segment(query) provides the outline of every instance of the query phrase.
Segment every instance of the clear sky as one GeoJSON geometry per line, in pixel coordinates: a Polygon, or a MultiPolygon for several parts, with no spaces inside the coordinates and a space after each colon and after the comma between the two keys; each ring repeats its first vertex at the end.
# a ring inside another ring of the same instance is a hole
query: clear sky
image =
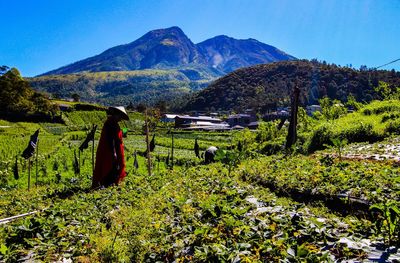
{"type": "MultiPolygon", "coordinates": [[[[18,68],[24,76],[33,76],[100,53],[111,47],[132,42],[151,30],[173,26],[179,26],[194,43],[222,34],[241,39],[253,38],[276,47],[298,58],[310,59],[315,58],[344,66],[352,64],[356,69],[365,64],[369,67],[376,67],[400,58],[400,0],[171,0],[24,0],[0,0],[0,64],[18,68]]],[[[383,68],[400,70],[400,61],[383,68]]]]}

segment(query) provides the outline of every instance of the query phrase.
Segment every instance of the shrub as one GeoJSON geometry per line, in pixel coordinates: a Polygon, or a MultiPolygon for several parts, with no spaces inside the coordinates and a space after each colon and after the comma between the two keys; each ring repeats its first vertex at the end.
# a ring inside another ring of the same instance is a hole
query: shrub
{"type": "Polygon", "coordinates": [[[340,138],[345,138],[350,142],[366,142],[364,141],[374,142],[379,140],[383,137],[377,133],[373,130],[373,125],[371,124],[367,124],[361,123],[357,125],[344,130],[339,135],[340,138]]]}
{"type": "Polygon", "coordinates": [[[388,134],[395,134],[399,135],[400,133],[400,120],[396,120],[394,121],[390,121],[386,127],[385,129],[385,133],[388,134]]]}
{"type": "Polygon", "coordinates": [[[396,112],[394,113],[390,113],[384,114],[381,121],[382,123],[388,121],[388,120],[392,120],[400,118],[400,112],[396,112]]]}
{"type": "Polygon", "coordinates": [[[319,127],[314,131],[311,137],[307,148],[310,153],[315,151],[318,150],[324,149],[324,145],[331,145],[331,138],[333,138],[333,132],[331,126],[326,124],[319,127]]]}
{"type": "Polygon", "coordinates": [[[284,147],[283,148],[284,143],[281,141],[269,141],[267,142],[266,142],[261,145],[260,144],[260,148],[259,152],[262,154],[268,155],[272,155],[277,153],[281,151],[284,147]]]}
{"type": "Polygon", "coordinates": [[[393,102],[395,101],[387,101],[387,103],[381,103],[376,106],[374,105],[372,105],[363,109],[362,112],[365,115],[370,115],[374,114],[376,115],[388,112],[388,113],[400,111],[400,106],[395,103],[393,102]]]}

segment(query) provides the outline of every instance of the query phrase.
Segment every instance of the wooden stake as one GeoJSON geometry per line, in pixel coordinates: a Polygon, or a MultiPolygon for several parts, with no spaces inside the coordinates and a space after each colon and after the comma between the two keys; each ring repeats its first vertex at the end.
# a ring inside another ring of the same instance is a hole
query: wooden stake
{"type": "Polygon", "coordinates": [[[298,106],[300,90],[298,87],[297,82],[297,80],[295,86],[293,93],[293,98],[291,108],[291,112],[289,128],[286,143],[286,149],[290,149],[292,145],[294,145],[297,139],[297,118],[298,106]]]}

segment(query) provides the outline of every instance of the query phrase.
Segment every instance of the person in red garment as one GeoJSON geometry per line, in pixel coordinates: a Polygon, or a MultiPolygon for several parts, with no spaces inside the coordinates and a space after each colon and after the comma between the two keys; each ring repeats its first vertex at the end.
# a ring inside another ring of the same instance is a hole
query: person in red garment
{"type": "Polygon", "coordinates": [[[129,120],[129,117],[123,107],[109,107],[107,111],[108,117],[104,124],[98,146],[96,156],[96,160],[94,172],[92,180],[92,188],[107,187],[111,185],[116,185],[120,183],[126,175],[125,168],[124,148],[122,138],[123,134],[118,123],[122,120],[129,120]]]}

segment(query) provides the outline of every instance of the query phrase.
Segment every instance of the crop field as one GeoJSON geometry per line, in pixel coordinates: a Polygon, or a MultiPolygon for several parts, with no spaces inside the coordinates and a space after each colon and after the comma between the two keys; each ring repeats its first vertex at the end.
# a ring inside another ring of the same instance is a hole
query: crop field
{"type": "Polygon", "coordinates": [[[0,122],[0,195],[0,261],[9,262],[25,261],[42,262],[56,262],[70,259],[74,262],[349,262],[393,262],[400,259],[398,248],[400,244],[400,166],[395,158],[351,158],[351,154],[398,156],[399,135],[395,125],[399,120],[398,101],[384,101],[367,104],[358,111],[333,120],[299,119],[299,141],[290,152],[282,148],[287,129],[278,130],[274,122],[262,124],[257,131],[203,132],[172,131],[167,127],[160,127],[153,132],[156,146],[152,154],[152,175],[148,177],[145,154],[146,147],[142,115],[133,114],[130,121],[120,125],[130,130],[124,140],[127,176],[119,186],[95,190],[90,190],[92,170],[92,144],[81,153],[77,149],[94,123],[98,125],[94,146],[95,151],[105,116],[102,112],[70,112],[64,116],[66,124],[0,122]],[[28,178],[29,162],[19,157],[27,145],[31,134],[40,128],[38,154],[31,158],[31,185],[28,191],[28,178]],[[224,150],[217,152],[217,162],[206,165],[193,151],[196,138],[201,152],[212,145],[224,150]],[[35,213],[13,220],[1,220],[29,212],[35,213]],[[139,162],[138,170],[133,165],[135,151],[139,162]],[[174,140],[173,158],[174,166],[172,170],[172,136],[174,140]],[[76,159],[80,166],[80,172],[75,171],[76,159]],[[17,156],[18,177],[14,176],[17,156]],[[359,122],[350,122],[351,116],[359,122]]]}

